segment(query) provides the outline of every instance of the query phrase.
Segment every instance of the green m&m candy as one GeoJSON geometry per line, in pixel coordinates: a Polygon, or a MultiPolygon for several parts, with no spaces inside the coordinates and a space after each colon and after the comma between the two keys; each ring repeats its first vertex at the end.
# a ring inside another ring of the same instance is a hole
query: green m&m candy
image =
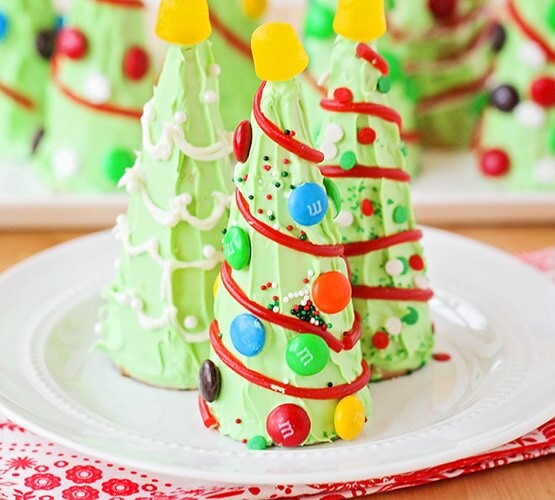
{"type": "Polygon", "coordinates": [[[399,224],[401,223],[405,223],[408,219],[408,211],[406,207],[402,206],[398,206],[394,209],[393,214],[393,218],[394,222],[399,224]]]}
{"type": "Polygon", "coordinates": [[[321,371],[328,363],[330,354],[328,346],[323,339],[316,335],[312,334],[303,334],[296,337],[289,342],[286,351],[286,361],[288,366],[296,373],[303,376],[308,376],[313,375],[321,371]]]}
{"type": "Polygon", "coordinates": [[[103,166],[103,171],[106,177],[115,184],[117,184],[127,169],[132,167],[135,161],[136,156],[134,152],[121,148],[115,148],[105,158],[103,166]]]}
{"type": "Polygon", "coordinates": [[[246,231],[237,226],[231,226],[226,233],[223,242],[224,252],[224,256],[228,264],[235,270],[240,270],[246,267],[250,261],[251,251],[250,239],[246,231]]]}
{"type": "Polygon", "coordinates": [[[413,325],[417,323],[419,318],[419,315],[416,309],[412,307],[408,307],[408,312],[404,317],[403,315],[402,320],[405,324],[409,325],[413,325]]]}

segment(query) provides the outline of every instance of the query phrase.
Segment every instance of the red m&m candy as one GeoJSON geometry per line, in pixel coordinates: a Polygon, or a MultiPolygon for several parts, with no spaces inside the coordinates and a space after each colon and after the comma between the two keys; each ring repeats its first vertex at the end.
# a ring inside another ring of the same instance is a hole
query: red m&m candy
{"type": "Polygon", "coordinates": [[[124,56],[123,69],[125,76],[131,80],[140,80],[147,74],[149,67],[149,57],[146,51],[140,47],[135,47],[130,48],[124,56]]]}
{"type": "Polygon", "coordinates": [[[88,46],[87,38],[80,30],[72,28],[64,28],[59,33],[56,44],[57,52],[71,59],[77,60],[83,58],[87,52],[88,46]]]}
{"type": "Polygon", "coordinates": [[[531,94],[533,101],[542,106],[547,108],[555,106],[555,79],[550,77],[540,77],[533,82],[531,88],[531,94]]]}
{"type": "Polygon", "coordinates": [[[285,447],[294,447],[299,446],[305,441],[309,434],[311,427],[311,422],[309,416],[303,408],[294,404],[283,404],[271,411],[266,420],[266,428],[269,435],[276,444],[285,447]]]}

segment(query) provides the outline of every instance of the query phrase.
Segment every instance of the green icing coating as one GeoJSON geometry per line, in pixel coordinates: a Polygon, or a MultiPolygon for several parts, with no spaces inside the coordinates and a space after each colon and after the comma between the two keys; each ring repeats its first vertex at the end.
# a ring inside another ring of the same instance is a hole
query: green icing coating
{"type": "Polygon", "coordinates": [[[48,33],[53,37],[55,25],[55,13],[50,0],[0,0],[0,59],[2,66],[0,78],[0,156],[20,160],[28,158],[31,154],[34,138],[43,125],[45,86],[49,72],[49,59],[41,56],[37,48],[37,38],[41,32],[48,33]],[[24,105],[9,95],[10,91],[19,94],[29,105],[24,105]]]}
{"type": "MultiPolygon", "coordinates": [[[[362,346],[364,358],[372,365],[372,380],[379,380],[385,376],[415,370],[428,361],[431,355],[434,342],[429,307],[427,303],[403,301],[368,300],[355,298],[354,305],[362,320],[362,346]],[[372,339],[376,332],[388,332],[389,344],[384,350],[374,347],[372,339]]],[[[338,219],[343,241],[349,243],[366,241],[414,229],[415,223],[408,183],[385,179],[339,177],[334,179],[343,197],[343,211],[338,219]],[[373,206],[373,210],[366,210],[367,206],[373,206]]],[[[326,141],[326,129],[341,127],[343,138],[336,143],[339,158],[344,152],[354,152],[359,166],[394,168],[404,169],[405,164],[399,131],[397,126],[378,117],[353,113],[326,112],[321,134],[317,142],[321,147],[326,141]],[[376,132],[376,140],[371,146],[358,143],[358,129],[368,126],[376,132]]],[[[412,289],[425,282],[425,270],[415,270],[408,265],[412,256],[423,258],[423,250],[419,242],[408,242],[358,256],[349,257],[353,285],[365,285],[371,287],[390,287],[412,289]],[[387,273],[389,261],[400,261],[400,273],[387,273]]],[[[370,64],[356,56],[356,43],[338,36],[331,58],[330,88],[346,87],[353,93],[353,102],[364,102],[385,105],[389,104],[388,97],[377,89],[380,72],[370,64]]],[[[334,157],[325,163],[333,164],[334,157]]]]}
{"type": "MultiPolygon", "coordinates": [[[[383,38],[383,45],[387,52],[395,55],[406,74],[404,96],[392,93],[391,100],[405,119],[403,97],[417,101],[416,125],[426,146],[450,148],[468,147],[472,139],[478,115],[476,111],[476,96],[480,94],[485,79],[491,69],[493,55],[487,34],[490,21],[484,8],[486,0],[461,0],[457,2],[456,17],[464,20],[455,26],[435,20],[426,0],[395,2],[388,12],[390,33],[383,38]]],[[[412,161],[409,154],[407,171],[412,171],[412,161]]]]}
{"type": "Polygon", "coordinates": [[[148,70],[142,78],[134,80],[124,74],[124,59],[129,48],[137,47],[147,51],[146,23],[144,9],[128,8],[87,0],[74,0],[66,19],[65,28],[79,30],[87,39],[87,49],[83,57],[73,60],[60,53],[55,55],[56,78],[50,84],[45,128],[46,134],[38,151],[37,168],[51,186],[57,189],[80,192],[114,191],[117,187],[118,174],[129,166],[128,155],[119,156],[123,163],[107,168],[106,164],[113,160],[114,151],[126,151],[130,154],[139,149],[141,142],[141,132],[139,118],[144,103],[150,98],[155,77],[155,69],[151,58],[148,70]],[[70,97],[62,88],[88,103],[96,103],[101,106],[135,112],[132,116],[91,107],[70,97]]]}
{"type": "MultiPolygon", "coordinates": [[[[504,25],[506,36],[505,44],[499,55],[491,82],[492,90],[502,85],[510,85],[515,89],[519,97],[519,105],[510,112],[502,111],[490,103],[485,112],[477,152],[479,162],[483,153],[489,150],[500,149],[508,155],[511,167],[506,175],[491,180],[496,183],[501,184],[510,189],[521,190],[555,190],[555,107],[544,107],[534,103],[531,89],[538,78],[550,78],[555,81],[555,60],[550,60],[540,47],[532,42],[510,15],[504,25]]],[[[525,0],[515,0],[514,4],[519,14],[527,25],[555,52],[555,31],[550,28],[548,14],[553,5],[553,0],[539,0],[531,4],[525,0]]]]}
{"type": "MultiPolygon", "coordinates": [[[[251,213],[262,222],[289,236],[321,245],[340,244],[341,238],[333,219],[334,208],[330,206],[320,223],[310,226],[299,226],[289,214],[288,199],[291,188],[310,181],[323,188],[323,179],[316,165],[287,151],[263,133],[255,119],[251,117],[253,140],[249,158],[245,163],[237,163],[234,179],[247,179],[235,185],[248,203],[251,213]],[[273,184],[283,171],[288,173],[286,182],[278,188],[273,184]]],[[[252,249],[252,259],[247,268],[232,272],[233,279],[250,300],[271,310],[292,317],[294,309],[306,296],[310,301],[313,282],[323,273],[336,270],[346,276],[347,270],[344,259],[318,257],[280,245],[254,229],[243,217],[234,202],[231,209],[230,227],[238,226],[248,233],[252,249]]],[[[212,348],[210,358],[221,371],[222,388],[218,399],[208,405],[219,424],[219,431],[237,440],[249,440],[256,436],[262,436],[269,442],[273,441],[266,428],[267,417],[276,407],[289,403],[299,406],[308,414],[311,422],[310,432],[303,444],[333,441],[337,436],[334,426],[334,415],[339,399],[325,400],[303,399],[282,394],[249,382],[222,362],[216,351],[212,348]]],[[[230,326],[235,317],[249,312],[233,298],[224,285],[220,283],[215,302],[215,313],[224,346],[247,368],[281,382],[285,380],[292,386],[310,388],[325,388],[352,382],[360,375],[362,357],[359,343],[352,350],[343,350],[339,353],[330,350],[328,363],[318,372],[308,376],[299,375],[286,363],[285,356],[291,341],[299,337],[298,333],[262,319],[267,338],[259,355],[248,357],[240,355],[231,341],[230,326]]],[[[296,79],[280,83],[268,82],[263,93],[261,108],[266,117],[281,129],[294,131],[296,139],[306,144],[311,144],[307,115],[303,108],[300,85],[296,79]]],[[[336,314],[319,313],[331,334],[338,339],[353,326],[354,314],[352,303],[336,314]]],[[[367,387],[356,393],[370,415],[371,403],[367,387]]]]}
{"type": "Polygon", "coordinates": [[[213,50],[221,70],[221,106],[224,124],[227,130],[233,131],[240,122],[249,118],[253,98],[259,83],[250,52],[250,38],[255,29],[261,24],[261,20],[255,20],[246,16],[241,5],[241,0],[207,0],[211,11],[224,26],[229,31],[240,41],[246,51],[242,50],[225,38],[218,26],[214,23],[211,39],[213,43],[213,50]]]}
{"type": "Polygon", "coordinates": [[[207,330],[213,318],[213,286],[223,259],[221,233],[227,221],[232,163],[230,156],[230,148],[219,111],[218,79],[211,70],[215,61],[208,41],[192,47],[170,46],[163,70],[152,100],[146,105],[142,121],[145,128],[145,141],[137,162],[122,180],[130,196],[128,214],[118,219],[116,233],[123,247],[114,283],[105,293],[106,303],[100,315],[100,346],[127,375],[153,385],[179,389],[196,388],[200,364],[208,355],[207,330]],[[205,95],[217,96],[206,103],[205,95]]]}

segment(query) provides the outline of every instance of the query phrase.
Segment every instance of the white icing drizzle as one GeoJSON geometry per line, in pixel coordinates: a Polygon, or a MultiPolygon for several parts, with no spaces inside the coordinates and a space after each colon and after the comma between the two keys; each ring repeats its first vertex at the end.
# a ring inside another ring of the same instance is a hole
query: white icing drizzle
{"type": "Polygon", "coordinates": [[[184,262],[173,259],[166,259],[160,255],[159,242],[153,238],[141,244],[133,245],[130,240],[130,235],[126,216],[120,215],[117,219],[114,231],[116,239],[120,240],[126,253],[130,256],[135,256],[147,254],[162,268],[160,299],[168,304],[159,318],[155,318],[144,314],[144,303],[139,297],[135,290],[128,290],[124,292],[111,292],[112,297],[120,304],[128,306],[136,312],[139,323],[143,329],[150,331],[171,326],[177,330],[187,343],[200,343],[208,340],[208,331],[192,334],[186,331],[177,319],[178,311],[174,304],[172,283],[171,278],[174,271],[193,268],[208,271],[213,269],[224,260],[223,252],[212,251],[203,260],[184,262]]]}
{"type": "Polygon", "coordinates": [[[208,146],[204,147],[195,146],[188,142],[181,126],[187,117],[183,114],[179,115],[181,119],[177,120],[174,118],[173,122],[164,124],[160,140],[155,144],[153,144],[150,131],[150,126],[155,117],[153,102],[149,101],[144,107],[144,111],[141,120],[143,149],[149,153],[154,160],[166,160],[170,158],[175,146],[185,155],[197,161],[204,161],[208,162],[222,159],[231,154],[232,150],[231,139],[231,135],[224,132],[219,133],[218,141],[208,146]]]}
{"type": "Polygon", "coordinates": [[[178,223],[183,221],[202,231],[209,231],[214,229],[227,210],[230,206],[232,197],[224,193],[215,191],[211,194],[214,199],[214,206],[210,215],[203,219],[197,217],[191,214],[188,209],[188,205],[192,204],[193,198],[189,193],[183,193],[170,199],[170,210],[165,210],[160,208],[153,202],[148,193],[144,181],[144,175],[140,163],[140,157],[131,169],[128,169],[120,181],[120,186],[124,186],[129,194],[140,192],[143,203],[154,219],[159,224],[167,228],[175,227],[178,223]]]}

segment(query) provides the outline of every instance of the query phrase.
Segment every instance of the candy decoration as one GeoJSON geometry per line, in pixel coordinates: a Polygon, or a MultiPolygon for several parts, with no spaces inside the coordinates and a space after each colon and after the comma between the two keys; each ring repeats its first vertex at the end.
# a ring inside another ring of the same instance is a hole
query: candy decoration
{"type": "Polygon", "coordinates": [[[519,95],[516,89],[511,85],[501,85],[496,88],[491,92],[490,99],[491,104],[501,111],[506,112],[510,112],[519,104],[520,100],[519,95]]]}
{"type": "Polygon", "coordinates": [[[306,36],[321,39],[328,39],[334,36],[333,26],[334,12],[333,10],[323,5],[314,2],[311,6],[305,21],[304,32],[306,36]]]}
{"type": "Polygon", "coordinates": [[[352,93],[348,88],[344,87],[338,87],[334,92],[334,100],[340,103],[348,103],[352,101],[353,99],[353,95],[352,93]]]}
{"type": "Polygon", "coordinates": [[[268,0],[242,0],[242,9],[246,16],[252,19],[258,19],[263,15],[267,8],[268,0]]]}
{"type": "Polygon", "coordinates": [[[555,127],[553,127],[549,133],[548,143],[549,151],[550,149],[551,154],[555,156],[555,127]]]}
{"type": "Polygon", "coordinates": [[[374,212],[374,206],[371,200],[367,199],[363,199],[361,205],[361,210],[363,214],[367,217],[373,216],[374,212]]]}
{"type": "Polygon", "coordinates": [[[399,206],[394,209],[393,214],[393,218],[394,222],[400,224],[405,223],[408,219],[408,211],[406,207],[402,206],[399,206]]]}
{"type": "Polygon", "coordinates": [[[267,418],[266,425],[267,432],[275,443],[280,446],[287,447],[293,447],[300,446],[306,439],[310,433],[311,425],[310,418],[304,409],[294,404],[284,404],[277,407],[271,411],[267,418]]]}
{"type": "Polygon", "coordinates": [[[499,53],[505,45],[507,36],[506,31],[502,24],[498,23],[495,23],[492,29],[491,34],[491,44],[492,48],[495,53],[499,53]]]}
{"type": "Polygon", "coordinates": [[[38,33],[36,40],[36,47],[37,51],[42,58],[48,60],[52,57],[54,51],[55,45],[56,33],[51,30],[43,30],[38,33]]]}
{"type": "Polygon", "coordinates": [[[319,223],[325,217],[328,207],[328,198],[325,190],[316,183],[307,182],[297,187],[292,191],[288,201],[288,207],[291,217],[299,224],[305,226],[312,226],[319,223]]]}
{"type": "Polygon", "coordinates": [[[350,170],[356,166],[357,164],[357,159],[355,153],[351,151],[346,151],[341,157],[339,162],[342,169],[346,170],[350,170]]]}
{"type": "Polygon", "coordinates": [[[385,76],[383,76],[378,79],[377,86],[377,90],[381,93],[387,94],[391,89],[391,82],[389,78],[385,76]]]}
{"type": "Polygon", "coordinates": [[[510,167],[510,158],[503,150],[497,149],[492,149],[483,153],[480,160],[480,168],[484,175],[492,177],[498,177],[506,175],[509,171],[510,167]]]}
{"type": "Polygon", "coordinates": [[[325,139],[330,142],[335,143],[340,142],[344,136],[344,132],[342,128],[337,124],[329,124],[326,128],[324,132],[325,139]]]}
{"type": "Polygon", "coordinates": [[[394,277],[398,276],[402,274],[404,270],[404,266],[402,261],[398,259],[391,259],[386,263],[385,268],[385,270],[388,275],[394,277]]]}
{"type": "Polygon", "coordinates": [[[135,161],[136,157],[135,153],[125,149],[119,148],[111,151],[106,157],[103,166],[103,172],[108,179],[115,184],[117,184],[127,169],[132,167],[135,161]]]}
{"type": "Polygon", "coordinates": [[[233,139],[233,149],[237,161],[242,163],[246,162],[249,156],[252,143],[252,127],[249,120],[243,120],[236,128],[233,139]]]}
{"type": "Polygon", "coordinates": [[[354,220],[354,216],[353,216],[352,212],[343,210],[339,214],[336,219],[337,224],[341,227],[349,227],[353,224],[354,220]]]}
{"type": "Polygon", "coordinates": [[[552,3],[552,4],[548,6],[545,19],[547,24],[551,31],[555,33],[555,3],[552,3]]]}
{"type": "Polygon", "coordinates": [[[373,335],[372,339],[372,343],[373,345],[376,349],[382,350],[386,349],[389,345],[390,342],[388,334],[385,332],[377,332],[373,335]]]}
{"type": "Polygon", "coordinates": [[[413,254],[409,259],[409,264],[412,269],[416,271],[421,271],[423,270],[425,266],[423,258],[419,255],[417,254],[413,254]]]}
{"type": "Polygon", "coordinates": [[[357,139],[360,144],[367,145],[373,144],[375,142],[377,135],[375,131],[372,128],[368,127],[362,127],[358,132],[357,139]]]}
{"type": "Polygon", "coordinates": [[[419,317],[418,313],[416,309],[412,307],[408,307],[408,312],[402,319],[403,322],[409,325],[413,325],[417,323],[419,317]]]}
{"type": "Polygon", "coordinates": [[[312,288],[312,296],[314,303],[319,310],[329,314],[334,314],[344,310],[348,305],[351,299],[352,293],[351,284],[345,275],[337,271],[331,271],[320,275],[315,281],[312,288]]]}
{"type": "Polygon", "coordinates": [[[457,9],[458,0],[428,0],[428,7],[433,16],[439,21],[446,21],[452,19],[456,15],[457,9]]]}
{"type": "Polygon", "coordinates": [[[35,154],[41,142],[44,137],[45,132],[44,128],[40,128],[36,133],[33,139],[32,144],[32,153],[35,154]]]}
{"type": "Polygon", "coordinates": [[[94,104],[103,104],[110,100],[112,92],[110,79],[104,74],[95,72],[90,74],[85,80],[84,85],[84,92],[89,101],[94,104]]]}
{"type": "Polygon", "coordinates": [[[224,251],[224,256],[229,265],[234,269],[240,270],[246,267],[250,261],[251,253],[251,247],[249,237],[245,230],[237,226],[232,226],[226,232],[223,243],[224,251]]]}
{"type": "Polygon", "coordinates": [[[288,366],[298,375],[307,376],[313,375],[323,370],[329,360],[330,355],[328,346],[323,339],[316,335],[312,334],[303,334],[296,337],[289,342],[286,351],[286,361],[288,366]]]}
{"type": "Polygon", "coordinates": [[[162,39],[170,43],[178,45],[195,45],[209,38],[212,31],[211,24],[209,18],[209,10],[206,0],[192,0],[185,2],[180,2],[173,0],[162,0],[158,12],[158,17],[156,27],[156,34],[162,39]]]}
{"type": "Polygon", "coordinates": [[[250,357],[257,355],[263,349],[266,339],[266,335],[264,326],[261,321],[253,315],[245,313],[235,317],[230,326],[230,334],[231,340],[236,350],[245,356],[250,357]]]}
{"type": "Polygon", "coordinates": [[[555,79],[550,77],[541,77],[533,81],[531,88],[531,94],[533,101],[542,106],[548,108],[555,106],[555,79]]]}
{"type": "Polygon", "coordinates": [[[267,445],[266,438],[263,436],[258,435],[251,438],[247,441],[247,448],[250,450],[263,450],[267,448],[267,445]]]}
{"type": "Polygon", "coordinates": [[[123,71],[126,77],[134,81],[141,80],[148,73],[149,65],[150,65],[148,53],[140,47],[134,46],[129,49],[124,56],[123,67],[123,71]]]}
{"type": "Polygon", "coordinates": [[[365,42],[379,38],[386,32],[387,27],[384,4],[383,0],[339,0],[336,14],[333,25],[334,30],[337,34],[354,41],[365,42]]]}
{"type": "Polygon", "coordinates": [[[342,439],[347,440],[351,440],[357,437],[363,430],[366,420],[366,414],[364,405],[360,399],[353,394],[342,399],[341,400],[336,407],[334,417],[334,425],[337,435],[342,439]]]}
{"type": "Polygon", "coordinates": [[[391,317],[386,320],[386,321],[384,325],[388,333],[392,335],[399,335],[402,331],[403,326],[402,322],[399,318],[395,317],[391,317]]]}
{"type": "Polygon", "coordinates": [[[323,181],[324,187],[326,191],[327,196],[333,201],[337,216],[340,213],[341,209],[342,202],[341,198],[341,194],[336,184],[329,178],[324,178],[323,181]]]}
{"type": "Polygon", "coordinates": [[[215,416],[212,413],[210,409],[207,404],[206,400],[199,394],[198,398],[198,402],[199,410],[203,423],[207,429],[216,429],[219,427],[219,423],[215,416]]]}
{"type": "Polygon", "coordinates": [[[218,398],[221,388],[221,373],[217,366],[210,360],[205,360],[200,367],[199,376],[199,391],[203,398],[208,402],[213,402],[218,398]]]}
{"type": "Polygon", "coordinates": [[[293,27],[289,23],[276,22],[263,24],[252,34],[252,52],[256,73],[261,80],[276,81],[286,81],[303,72],[308,66],[308,57],[293,27]],[[275,40],[280,40],[279,44],[274,43],[275,40]]]}
{"type": "Polygon", "coordinates": [[[4,12],[0,12],[0,41],[4,40],[7,37],[9,29],[9,21],[7,16],[4,12]]]}
{"type": "Polygon", "coordinates": [[[81,59],[86,55],[88,48],[87,38],[80,30],[72,28],[63,28],[58,35],[56,46],[58,52],[63,55],[73,60],[77,60],[81,59]]]}
{"type": "Polygon", "coordinates": [[[545,109],[540,105],[532,101],[522,101],[515,109],[516,119],[522,126],[532,128],[539,128],[543,126],[547,120],[545,109]]]}

